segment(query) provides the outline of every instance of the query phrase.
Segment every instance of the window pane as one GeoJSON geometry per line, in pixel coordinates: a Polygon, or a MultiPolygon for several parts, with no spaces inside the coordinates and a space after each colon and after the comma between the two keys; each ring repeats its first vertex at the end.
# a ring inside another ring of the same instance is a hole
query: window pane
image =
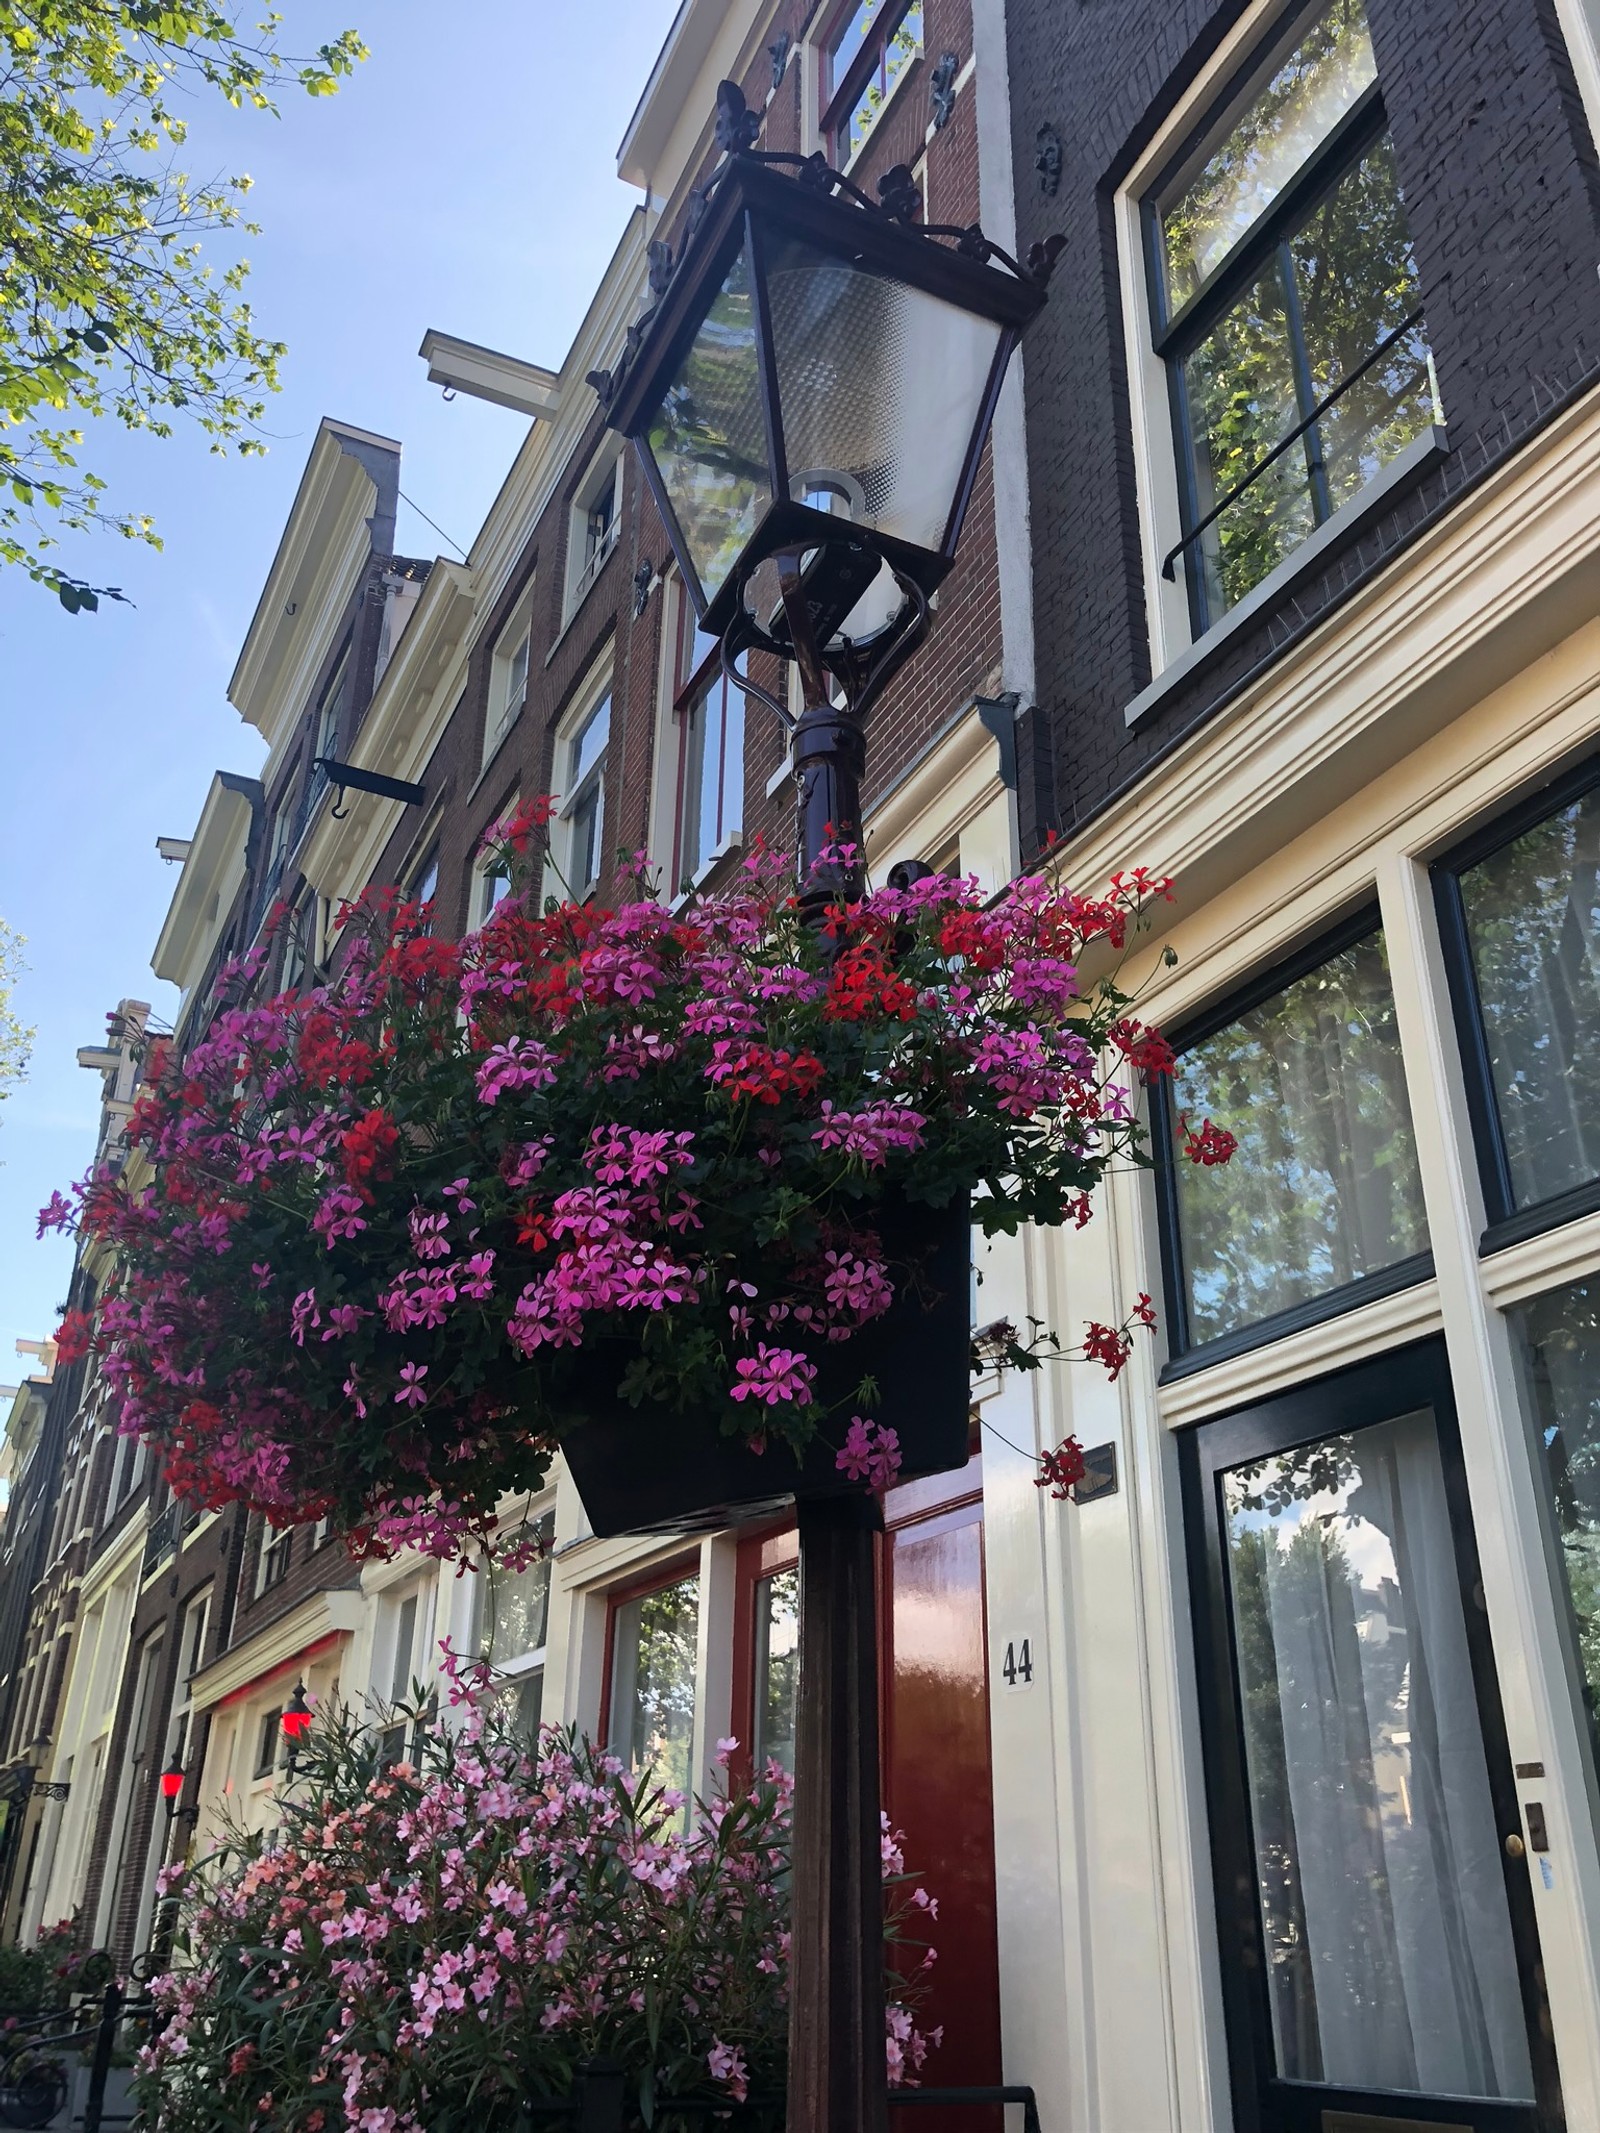
{"type": "Polygon", "coordinates": [[[678,836],[678,888],[688,885],[741,826],[744,791],[744,701],[742,692],[731,686],[720,672],[715,670],[686,710],[680,713],[683,756],[681,782],[682,811],[678,836]]]}
{"type": "MultiPolygon", "coordinates": [[[[1419,305],[1419,293],[1391,143],[1385,137],[1344,177],[1293,238],[1291,248],[1313,405],[1329,397],[1419,305]]],[[[1327,471],[1327,508],[1336,509],[1370,482],[1386,463],[1433,424],[1435,412],[1425,332],[1421,321],[1406,331],[1316,425],[1327,471]]]]}
{"type": "Polygon", "coordinates": [[[598,761],[608,745],[611,709],[611,698],[609,691],[583,723],[571,742],[569,781],[574,790],[598,761]]]}
{"type": "Polygon", "coordinates": [[[794,1766],[794,1745],[799,1653],[799,1570],[795,1566],[758,1581],[755,1590],[756,1609],[753,1761],[758,1774],[770,1759],[792,1774],[794,1766]]]}
{"type": "Polygon", "coordinates": [[[599,876],[603,830],[604,794],[603,781],[596,779],[572,811],[569,821],[570,874],[568,886],[574,895],[582,896],[599,876]]]}
{"type": "Polygon", "coordinates": [[[413,1678],[418,1607],[418,1595],[410,1594],[402,1601],[397,1614],[390,1698],[391,1703],[400,1704],[409,1698],[413,1678]]]}
{"type": "Polygon", "coordinates": [[[1532,2099],[1531,2064],[1434,1416],[1426,1411],[1238,1467],[1222,1476],[1231,1610],[1276,2068],[1283,2078],[1370,2089],[1532,2099]]]}
{"type": "Polygon", "coordinates": [[[649,431],[649,446],[708,599],[717,592],[770,501],[764,417],[747,259],[741,252],[673,380],[649,431]]]}
{"type": "Polygon", "coordinates": [[[1548,1496],[1552,1506],[1592,1747],[1600,1754],[1600,1280],[1592,1279],[1538,1298],[1514,1314],[1527,1349],[1536,1425],[1541,1443],[1548,1496]]]}
{"type": "Polygon", "coordinates": [[[1493,1084],[1515,1204],[1536,1203],[1600,1174],[1600,791],[1591,791],[1463,873],[1460,884],[1493,1084]]]}
{"type": "MultiPolygon", "coordinates": [[[[483,1582],[479,1597],[480,1651],[501,1667],[542,1648],[546,1640],[551,1562],[546,1554],[515,1575],[492,1569],[480,1573],[483,1582]]],[[[553,1533],[553,1515],[547,1514],[538,1521],[536,1532],[546,1547],[553,1533]]]]}
{"type": "Polygon", "coordinates": [[[693,1577],[619,1606],[614,1617],[610,1732],[612,1749],[633,1767],[651,1764],[663,1784],[690,1793],[698,1621],[698,1580],[693,1577]]]}
{"type": "MultiPolygon", "coordinates": [[[[1193,468],[1193,522],[1198,523],[1238,484],[1254,473],[1264,456],[1302,419],[1296,392],[1287,300],[1279,259],[1274,258],[1259,278],[1184,361],[1183,370],[1193,468]]],[[[1200,541],[1208,617],[1214,619],[1237,602],[1313,530],[1316,520],[1305,445],[1296,443],[1265,469],[1206,532],[1200,541]]]]}
{"type": "Polygon", "coordinates": [[[1173,1153],[1192,1343],[1201,1343],[1360,1280],[1424,1250],[1427,1242],[1422,1197],[1382,936],[1375,931],[1182,1054],[1173,1083],[1174,1110],[1197,1127],[1208,1116],[1237,1137],[1239,1149],[1227,1166],[1203,1168],[1173,1153]]]}
{"type": "MultiPolygon", "coordinates": [[[[921,52],[923,28],[921,0],[914,0],[889,36],[871,68],[861,90],[839,130],[838,141],[839,153],[846,158],[854,154],[866,139],[897,82],[921,52]]],[[[836,60],[832,76],[835,86],[841,84],[849,60],[836,60]]],[[[863,7],[856,19],[858,26],[863,16],[876,16],[885,10],[863,7]]],[[[857,36],[851,57],[860,49],[863,38],[857,36]]]]}
{"type": "Polygon", "coordinates": [[[1160,215],[1170,314],[1177,311],[1254,225],[1377,75],[1361,0],[1336,0],[1282,63],[1236,125],[1160,215]]]}

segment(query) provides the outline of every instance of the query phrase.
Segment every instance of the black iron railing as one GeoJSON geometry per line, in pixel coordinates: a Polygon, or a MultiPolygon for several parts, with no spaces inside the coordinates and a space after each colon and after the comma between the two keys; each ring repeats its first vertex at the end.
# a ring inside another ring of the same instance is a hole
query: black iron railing
{"type": "Polygon", "coordinates": [[[1375,346],[1370,355],[1359,365],[1298,424],[1287,432],[1168,552],[1161,565],[1161,576],[1170,582],[1175,577],[1175,563],[1294,444],[1307,434],[1324,415],[1404,337],[1423,320],[1424,310],[1418,306],[1375,346]]]}
{"type": "MultiPolygon", "coordinates": [[[[624,2133],[630,2083],[623,2069],[605,2061],[580,2068],[576,2088],[568,2097],[525,2101],[522,2113],[531,2126],[562,2121],[576,2124],[580,2133],[624,2133]]],[[[738,2127],[759,2124],[774,2128],[781,2127],[785,2099],[780,2095],[760,2095],[739,2104],[727,2097],[655,2097],[653,2113],[656,2124],[670,2124],[686,2120],[738,2127]]],[[[1019,2106],[1023,2114],[1023,2133],[1042,2133],[1036,2095],[1030,2086],[1005,2086],[892,2089],[887,2100],[892,2111],[910,2107],[941,2109],[981,2106],[1019,2106]]]]}

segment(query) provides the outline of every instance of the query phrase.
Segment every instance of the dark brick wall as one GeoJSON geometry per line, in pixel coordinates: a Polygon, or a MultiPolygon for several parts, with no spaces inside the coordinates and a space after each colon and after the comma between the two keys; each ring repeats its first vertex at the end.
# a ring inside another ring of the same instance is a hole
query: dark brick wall
{"type": "Polygon", "coordinates": [[[1026,367],[1039,690],[1054,775],[1024,779],[1025,849],[1052,821],[1065,830],[1085,821],[1298,632],[1385,564],[1413,530],[1515,445],[1557,393],[1578,387],[1600,361],[1600,173],[1550,0],[1367,0],[1376,58],[1409,217],[1453,455],[1241,632],[1132,734],[1123,709],[1150,677],[1112,194],[1242,10],[1238,0],[1007,0],[1007,17],[1020,246],[1059,231],[1066,239],[1046,313],[1029,336],[1026,367]],[[1049,198],[1034,166],[1042,127],[1053,128],[1064,148],[1060,190],[1049,198]]]}

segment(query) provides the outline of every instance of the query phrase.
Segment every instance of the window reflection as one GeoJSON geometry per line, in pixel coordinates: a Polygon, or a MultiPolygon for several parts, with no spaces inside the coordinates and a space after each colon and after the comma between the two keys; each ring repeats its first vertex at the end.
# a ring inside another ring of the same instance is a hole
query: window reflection
{"type": "Polygon", "coordinates": [[[1528,1357],[1534,1413],[1557,1540],[1592,1745],[1600,1756],[1600,1280],[1591,1279],[1539,1297],[1514,1314],[1528,1357]]]}
{"type": "Polygon", "coordinates": [[[1177,1148],[1173,1156],[1190,1344],[1203,1343],[1357,1282],[1425,1250],[1426,1232],[1416,1155],[1382,935],[1374,930],[1181,1053],[1173,1083],[1174,1113],[1197,1126],[1208,1117],[1237,1137],[1239,1149],[1227,1167],[1199,1169],[1177,1148]]]}
{"type": "Polygon", "coordinates": [[[1537,1203],[1600,1175],[1600,793],[1592,790],[1461,873],[1459,885],[1493,1092],[1514,1207],[1537,1203]]]}
{"type": "Polygon", "coordinates": [[[753,1762],[758,1775],[770,1761],[793,1773],[799,1654],[799,1571],[796,1565],[759,1580],[755,1587],[755,1680],[753,1762]]]}
{"type": "Polygon", "coordinates": [[[650,1767],[661,1784],[683,1792],[687,1800],[693,1789],[692,1755],[696,1697],[698,1622],[698,1580],[694,1576],[623,1603],[616,1608],[613,1623],[610,1747],[634,1770],[650,1767]]]}

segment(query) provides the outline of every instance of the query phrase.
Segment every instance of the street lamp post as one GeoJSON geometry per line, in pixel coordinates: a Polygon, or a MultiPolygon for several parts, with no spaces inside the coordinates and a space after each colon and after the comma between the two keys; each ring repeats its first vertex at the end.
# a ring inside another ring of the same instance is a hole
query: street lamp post
{"type": "MultiPolygon", "coordinates": [[[[1007,365],[1022,332],[1042,306],[1059,239],[1016,262],[974,228],[924,227],[912,174],[897,166],[872,200],[823,160],[757,151],[760,122],[733,83],[718,88],[718,168],[694,196],[680,251],[651,246],[652,306],[630,332],[619,369],[591,375],[611,426],[633,440],[703,630],[721,638],[723,669],[787,728],[798,795],[802,904],[815,921],[837,897],[859,895],[866,712],[928,632],[933,596],[952,565],[1007,365]],[[734,667],[753,648],[793,664],[801,680],[800,714],[734,667]]],[[[801,1623],[796,1755],[788,2133],[882,2133],[887,2123],[880,1844],[875,1538],[882,1517],[874,1497],[834,1495],[800,1502],[801,1623]]]]}

